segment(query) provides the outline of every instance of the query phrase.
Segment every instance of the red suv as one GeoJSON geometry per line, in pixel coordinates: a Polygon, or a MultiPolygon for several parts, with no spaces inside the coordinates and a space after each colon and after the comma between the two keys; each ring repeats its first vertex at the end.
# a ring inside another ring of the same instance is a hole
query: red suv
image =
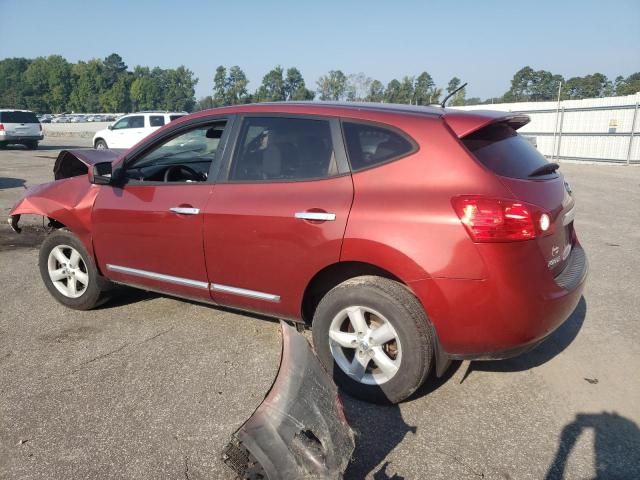
{"type": "Polygon", "coordinates": [[[113,282],[311,324],[316,352],[339,385],[347,391],[367,400],[397,402],[411,395],[423,382],[432,368],[441,376],[451,359],[495,359],[509,357],[533,347],[565,321],[578,304],[587,274],[587,260],[574,231],[574,199],[556,164],[547,162],[517,131],[529,118],[513,113],[372,104],[275,103],[229,107],[199,112],[170,123],[129,150],[62,151],[54,167],[56,181],[30,189],[11,213],[10,222],[17,231],[20,213],[46,215],[55,231],[46,238],[40,252],[40,271],[47,288],[58,301],[72,308],[89,309],[103,302],[113,282]]]}

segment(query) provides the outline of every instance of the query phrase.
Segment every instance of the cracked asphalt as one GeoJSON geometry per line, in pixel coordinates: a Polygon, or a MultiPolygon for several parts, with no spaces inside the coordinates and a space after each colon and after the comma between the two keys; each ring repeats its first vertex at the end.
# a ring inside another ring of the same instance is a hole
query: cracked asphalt
{"type": "MultiPolygon", "coordinates": [[[[0,479],[133,478],[186,479],[233,478],[218,456],[231,435],[259,405],[277,373],[280,353],[279,325],[274,321],[126,288],[120,289],[115,299],[95,312],[70,311],[55,302],[43,286],[37,268],[37,249],[44,235],[41,220],[24,218],[25,231],[18,237],[3,223],[0,228],[0,479]]],[[[501,362],[455,363],[442,380],[430,380],[413,398],[397,407],[380,407],[344,397],[348,418],[358,433],[357,448],[345,478],[400,479],[527,479],[640,478],[640,296],[637,291],[640,280],[640,167],[564,164],[561,168],[572,185],[578,204],[576,227],[591,262],[591,276],[583,298],[573,315],[548,341],[524,356],[501,362]]],[[[0,213],[5,215],[27,185],[49,181],[55,156],[63,144],[78,145],[84,141],[58,138],[43,142],[43,148],[33,153],[19,148],[0,151],[0,213]]]]}

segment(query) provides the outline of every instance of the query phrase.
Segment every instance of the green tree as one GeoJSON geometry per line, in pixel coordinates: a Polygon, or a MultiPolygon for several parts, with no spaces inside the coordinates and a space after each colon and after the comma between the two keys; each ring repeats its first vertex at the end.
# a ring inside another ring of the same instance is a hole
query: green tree
{"type": "Polygon", "coordinates": [[[231,105],[249,103],[251,99],[248,93],[247,87],[249,82],[243,70],[238,66],[232,66],[229,70],[229,74],[225,82],[225,87],[227,102],[231,105]]]}
{"type": "Polygon", "coordinates": [[[87,62],[81,61],[72,66],[72,87],[69,99],[68,109],[72,111],[81,112],[103,112],[99,97],[103,94],[103,78],[102,76],[103,62],[97,59],[92,59],[87,62]]]}
{"type": "Polygon", "coordinates": [[[578,99],[604,97],[606,92],[611,91],[611,83],[606,76],[600,73],[596,73],[582,77],[573,77],[567,80],[562,89],[562,99],[578,99]]]}
{"type": "Polygon", "coordinates": [[[24,58],[7,58],[0,61],[0,106],[12,108],[27,108],[26,97],[29,94],[26,88],[25,73],[31,62],[31,60],[24,58]]]}
{"type": "Polygon", "coordinates": [[[284,71],[282,67],[278,65],[264,76],[261,85],[256,93],[256,101],[261,102],[284,101],[286,98],[286,92],[284,75],[284,71]]]}
{"type": "Polygon", "coordinates": [[[112,53],[104,59],[103,66],[103,83],[106,90],[110,89],[115,84],[119,77],[127,71],[127,66],[124,62],[121,56],[115,53],[112,53]]]}
{"type": "Polygon", "coordinates": [[[402,94],[401,93],[402,85],[397,79],[393,79],[388,83],[386,88],[384,92],[384,101],[387,103],[401,103],[401,98],[402,94]]]}
{"type": "Polygon", "coordinates": [[[216,106],[214,100],[212,96],[207,96],[200,98],[196,103],[194,109],[194,111],[200,111],[210,109],[215,107],[216,106]]]}
{"type": "Polygon", "coordinates": [[[317,82],[319,96],[320,100],[327,101],[339,101],[344,99],[347,89],[347,78],[343,72],[339,70],[331,70],[327,75],[321,76],[317,82]]]}
{"type": "Polygon", "coordinates": [[[302,101],[313,100],[315,96],[314,92],[306,88],[306,85],[301,73],[297,68],[293,67],[287,70],[284,84],[285,98],[289,101],[302,101]]]}
{"type": "Polygon", "coordinates": [[[27,104],[29,108],[37,111],[44,111],[56,113],[64,111],[69,98],[71,87],[71,66],[61,55],[53,55],[46,58],[42,57],[37,58],[30,64],[25,72],[25,80],[30,93],[27,99],[27,104]]]}
{"type": "Polygon", "coordinates": [[[348,76],[347,82],[346,99],[349,101],[356,101],[360,102],[365,100],[369,92],[371,84],[373,80],[365,75],[365,74],[361,72],[356,74],[352,74],[348,76]]]}
{"type": "MultiPolygon", "coordinates": [[[[465,94],[466,96],[465,87],[457,92],[455,94],[447,103],[453,106],[460,106],[465,104],[465,94]]],[[[461,81],[458,77],[454,77],[448,82],[447,89],[447,94],[450,94],[460,87],[461,81]]]]}
{"type": "Polygon", "coordinates": [[[617,77],[614,86],[616,95],[632,95],[640,92],[640,71],[632,74],[625,78],[621,77],[617,77]]]}
{"type": "Polygon", "coordinates": [[[559,82],[564,81],[563,77],[544,70],[535,71],[531,67],[527,66],[517,71],[511,81],[511,88],[507,91],[503,97],[504,101],[509,102],[535,101],[554,100],[557,96],[559,82]]]}
{"type": "Polygon", "coordinates": [[[430,75],[425,71],[420,74],[416,79],[414,89],[414,103],[418,105],[429,105],[438,99],[433,99],[435,91],[435,83],[430,75]]]}
{"type": "Polygon", "coordinates": [[[130,111],[130,75],[122,74],[117,79],[115,83],[109,89],[104,91],[100,96],[100,103],[104,111],[111,112],[126,112],[130,111]]]}
{"type": "Polygon", "coordinates": [[[414,77],[404,76],[400,83],[399,96],[397,103],[408,104],[414,104],[414,95],[415,91],[414,86],[414,77]]]}
{"type": "Polygon", "coordinates": [[[195,104],[195,86],[199,80],[194,77],[194,73],[182,65],[175,69],[169,69],[165,71],[165,75],[166,81],[164,86],[163,103],[163,108],[174,111],[185,111],[190,112],[193,108],[195,104]]]}
{"type": "Polygon", "coordinates": [[[154,76],[148,67],[135,66],[133,73],[133,80],[130,87],[130,94],[132,111],[150,110],[159,109],[162,98],[161,84],[158,80],[158,75],[154,76]]]}
{"type": "Polygon", "coordinates": [[[214,78],[213,99],[216,106],[222,106],[227,105],[226,92],[226,83],[227,79],[226,72],[226,68],[221,65],[216,68],[216,72],[214,78]]]}
{"type": "Polygon", "coordinates": [[[378,80],[373,80],[369,87],[369,91],[366,97],[365,96],[365,101],[370,102],[375,102],[379,103],[384,101],[385,97],[384,85],[378,80]]]}

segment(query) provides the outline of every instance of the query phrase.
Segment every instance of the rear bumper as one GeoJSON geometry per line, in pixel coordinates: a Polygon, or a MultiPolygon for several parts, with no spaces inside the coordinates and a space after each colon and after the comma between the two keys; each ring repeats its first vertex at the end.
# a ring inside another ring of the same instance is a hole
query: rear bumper
{"type": "Polygon", "coordinates": [[[422,302],[435,328],[442,352],[447,358],[477,360],[511,358],[535,347],[566,321],[579,303],[588,273],[588,263],[583,249],[577,240],[567,265],[559,276],[553,278],[537,247],[531,242],[524,243],[483,245],[479,247],[490,272],[486,280],[430,279],[409,284],[422,302]]]}
{"type": "Polygon", "coordinates": [[[43,134],[35,135],[22,135],[6,134],[4,135],[0,135],[0,143],[17,143],[33,141],[39,141],[43,140],[44,136],[43,134]]]}

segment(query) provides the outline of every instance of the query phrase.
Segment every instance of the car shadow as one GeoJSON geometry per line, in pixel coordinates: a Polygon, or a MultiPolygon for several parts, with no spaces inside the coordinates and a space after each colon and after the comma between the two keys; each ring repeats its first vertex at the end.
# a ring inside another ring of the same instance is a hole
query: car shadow
{"type": "Polygon", "coordinates": [[[5,145],[1,150],[21,150],[28,151],[36,153],[39,151],[64,150],[69,149],[77,149],[92,148],[90,142],[86,145],[77,145],[79,144],[71,145],[53,145],[49,144],[45,145],[42,144],[38,145],[37,149],[32,150],[28,150],[24,145],[18,144],[13,144],[5,145]]]}
{"type": "Polygon", "coordinates": [[[582,433],[589,430],[593,432],[595,479],[623,479],[640,478],[640,430],[635,422],[616,413],[603,412],[594,414],[578,413],[574,420],[566,425],[561,432],[556,453],[546,473],[545,480],[561,480],[565,478],[565,472],[570,455],[582,433]]]}
{"type": "Polygon", "coordinates": [[[341,396],[347,418],[356,435],[356,447],[351,460],[344,474],[344,479],[361,479],[370,475],[376,480],[401,480],[405,478],[394,471],[392,462],[385,460],[388,456],[403,440],[407,434],[415,434],[418,426],[411,426],[404,421],[401,411],[398,405],[387,406],[364,402],[343,393],[341,396]],[[381,467],[376,467],[384,461],[381,467]]]}
{"type": "Polygon", "coordinates": [[[25,179],[6,177],[0,177],[0,190],[12,188],[25,187],[26,180],[25,179]]]}
{"type": "Polygon", "coordinates": [[[549,361],[566,349],[574,340],[581,329],[585,319],[587,311],[587,303],[583,295],[574,310],[567,320],[554,332],[540,344],[530,351],[516,357],[509,359],[493,361],[477,361],[471,362],[461,381],[461,383],[474,371],[497,372],[514,372],[525,371],[539,366],[549,361]]]}

